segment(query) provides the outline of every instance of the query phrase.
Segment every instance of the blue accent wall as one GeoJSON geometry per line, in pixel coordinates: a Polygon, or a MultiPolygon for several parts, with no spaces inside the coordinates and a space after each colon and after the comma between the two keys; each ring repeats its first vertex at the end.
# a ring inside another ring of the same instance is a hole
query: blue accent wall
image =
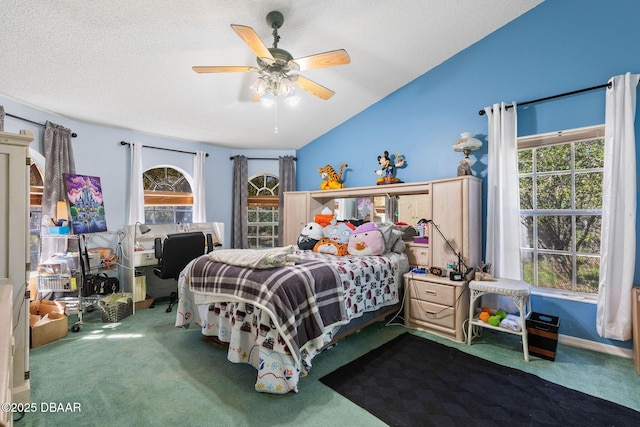
{"type": "MultiPolygon", "coordinates": [[[[315,190],[321,182],[318,168],[330,163],[337,169],[342,162],[350,165],[344,175],[346,187],[376,185],[377,156],[386,151],[404,154],[407,162],[406,168],[398,170],[397,176],[405,182],[425,181],[454,176],[462,154],[453,152],[452,145],[464,131],[471,131],[484,142],[484,148],[472,154],[474,174],[483,178],[486,202],[487,119],[477,111],[498,102],[522,102],[603,84],[613,76],[628,72],[640,73],[640,40],[636,37],[640,3],[634,0],[548,0],[461,52],[297,151],[297,185],[299,190],[315,190]]],[[[605,89],[561,98],[518,108],[518,135],[522,136],[604,123],[605,89]]],[[[536,296],[532,300],[534,310],[561,317],[560,333],[631,349],[631,341],[623,342],[599,338],[595,329],[596,305],[536,296]]],[[[640,283],[640,269],[636,269],[635,283],[640,283]]],[[[640,129],[640,120],[636,120],[636,129],[640,129]]]]}

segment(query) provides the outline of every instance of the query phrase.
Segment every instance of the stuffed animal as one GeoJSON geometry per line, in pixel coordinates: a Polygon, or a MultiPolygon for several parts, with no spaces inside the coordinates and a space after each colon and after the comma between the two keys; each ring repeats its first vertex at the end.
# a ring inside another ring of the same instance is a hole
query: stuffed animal
{"type": "Polygon", "coordinates": [[[323,235],[323,227],[316,222],[308,222],[303,228],[298,238],[297,243],[299,249],[304,250],[312,250],[317,242],[322,239],[323,235]]]}
{"type": "Polygon", "coordinates": [[[335,172],[334,168],[330,165],[327,165],[322,168],[319,168],[318,171],[321,175],[323,181],[319,187],[321,190],[325,190],[334,189],[344,188],[344,184],[342,181],[342,175],[344,167],[348,167],[348,164],[340,164],[339,174],[335,172]]]}
{"type": "Polygon", "coordinates": [[[385,245],[384,238],[380,229],[373,222],[367,222],[356,228],[349,238],[348,247],[349,254],[361,256],[376,255],[380,255],[384,253],[385,249],[385,245]]]}
{"type": "Polygon", "coordinates": [[[330,224],[323,228],[323,236],[328,238],[337,243],[342,243],[347,244],[352,233],[356,228],[354,225],[348,222],[338,222],[334,219],[330,224]]]}
{"type": "Polygon", "coordinates": [[[344,256],[349,254],[348,247],[348,243],[339,243],[332,241],[330,238],[324,237],[319,241],[317,242],[313,249],[314,252],[329,254],[339,256],[344,256]]]}

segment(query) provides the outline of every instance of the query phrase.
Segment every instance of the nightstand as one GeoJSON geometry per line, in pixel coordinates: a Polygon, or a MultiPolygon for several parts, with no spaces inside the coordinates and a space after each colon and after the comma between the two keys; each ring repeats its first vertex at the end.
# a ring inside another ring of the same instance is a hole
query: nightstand
{"type": "Polygon", "coordinates": [[[463,281],[452,281],[447,278],[428,274],[409,273],[404,274],[405,298],[405,326],[436,334],[458,342],[464,342],[464,323],[468,317],[469,309],[469,298],[467,282],[463,281]]]}

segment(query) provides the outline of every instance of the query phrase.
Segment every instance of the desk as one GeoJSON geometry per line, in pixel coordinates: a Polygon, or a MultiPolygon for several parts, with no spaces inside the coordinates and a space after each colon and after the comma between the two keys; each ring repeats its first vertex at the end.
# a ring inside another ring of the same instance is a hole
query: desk
{"type": "Polygon", "coordinates": [[[200,231],[205,234],[212,234],[214,240],[224,245],[224,224],[219,222],[209,222],[205,223],[173,224],[147,224],[151,231],[143,235],[136,231],[136,225],[127,225],[123,227],[125,234],[122,244],[124,272],[123,277],[122,289],[127,292],[135,293],[136,285],[136,270],[147,278],[146,284],[155,288],[153,282],[153,267],[157,265],[158,261],[155,257],[154,242],[156,238],[164,239],[169,234],[200,231]],[[136,246],[141,246],[143,250],[134,250],[136,246]]]}
{"type": "Polygon", "coordinates": [[[474,280],[469,282],[470,297],[468,330],[467,339],[467,344],[470,345],[473,337],[473,326],[489,328],[503,332],[519,335],[522,337],[523,352],[525,361],[529,361],[528,344],[526,321],[531,312],[530,297],[531,285],[524,281],[499,278],[494,281],[478,281],[474,280]],[[499,326],[493,326],[480,320],[475,313],[476,302],[481,296],[486,294],[497,294],[506,297],[515,303],[519,311],[519,322],[520,330],[517,331],[499,326]]]}
{"type": "Polygon", "coordinates": [[[134,267],[141,267],[146,266],[157,265],[158,261],[155,256],[155,249],[146,249],[141,251],[134,251],[134,267]]]}

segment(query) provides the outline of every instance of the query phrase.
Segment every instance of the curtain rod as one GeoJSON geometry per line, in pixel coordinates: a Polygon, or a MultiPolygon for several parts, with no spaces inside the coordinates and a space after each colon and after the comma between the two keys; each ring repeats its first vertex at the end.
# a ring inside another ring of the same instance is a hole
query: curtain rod
{"type": "MultiPolygon", "coordinates": [[[[26,122],[43,127],[45,127],[45,124],[44,124],[37,122],[24,118],[8,113],[5,113],[5,116],[8,116],[26,122]]],[[[77,134],[73,132],[72,134],[71,132],[71,137],[75,138],[76,136],[77,138],[77,134]]]]}
{"type": "MultiPolygon", "coordinates": [[[[564,93],[546,97],[528,101],[520,103],[517,103],[518,106],[522,106],[530,104],[549,100],[581,93],[598,89],[605,88],[611,88],[611,83],[608,83],[600,85],[591,87],[564,93]]],[[[485,115],[485,109],[481,109],[478,114],[481,115],[485,115]]],[[[506,109],[512,108],[514,105],[507,105],[506,109]]]]}
{"type": "MultiPolygon", "coordinates": [[[[248,157],[247,160],[279,160],[279,158],[268,158],[262,157],[254,158],[248,157]]],[[[228,159],[233,160],[238,156],[238,155],[234,156],[232,156],[228,159]]],[[[292,160],[297,161],[297,158],[295,157],[292,158],[294,159],[292,160]]]]}
{"type": "MultiPolygon", "coordinates": [[[[198,153],[194,152],[180,150],[161,147],[150,146],[146,145],[142,145],[143,148],[148,148],[167,151],[188,154],[196,155],[198,153]]],[[[130,142],[122,141],[121,140],[120,145],[124,146],[125,145],[130,146],[130,142]]],[[[206,157],[210,155],[207,153],[205,153],[206,157]]]]}

